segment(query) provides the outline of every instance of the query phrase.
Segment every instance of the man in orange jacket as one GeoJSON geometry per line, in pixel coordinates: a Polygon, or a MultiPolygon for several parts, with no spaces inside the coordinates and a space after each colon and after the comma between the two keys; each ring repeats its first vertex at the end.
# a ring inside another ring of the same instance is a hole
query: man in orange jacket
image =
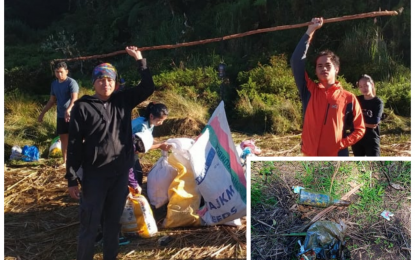
{"type": "Polygon", "coordinates": [[[302,151],[305,156],[348,156],[348,147],[354,144],[363,137],[365,130],[364,120],[359,103],[356,98],[355,95],[343,89],[341,85],[336,79],[339,70],[340,64],[339,58],[331,51],[326,51],[320,52],[316,60],[316,74],[319,80],[318,84],[310,79],[305,69],[306,54],[312,37],[315,31],[323,26],[323,18],[313,18],[310,25],[298,44],[291,58],[291,66],[297,87],[300,93],[303,106],[303,110],[304,120],[302,138],[302,151]]]}

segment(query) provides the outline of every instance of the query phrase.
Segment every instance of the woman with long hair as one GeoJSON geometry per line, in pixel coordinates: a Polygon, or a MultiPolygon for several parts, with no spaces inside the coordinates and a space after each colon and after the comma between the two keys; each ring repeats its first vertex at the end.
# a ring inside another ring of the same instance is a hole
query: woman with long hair
{"type": "Polygon", "coordinates": [[[352,146],[352,150],[355,156],[380,156],[380,129],[379,125],[382,118],[383,111],[384,105],[381,99],[376,96],[376,91],[374,82],[372,78],[366,74],[362,74],[359,78],[357,82],[357,86],[359,90],[362,95],[358,96],[357,98],[360,104],[364,118],[366,130],[365,134],[362,139],[352,146]]]}

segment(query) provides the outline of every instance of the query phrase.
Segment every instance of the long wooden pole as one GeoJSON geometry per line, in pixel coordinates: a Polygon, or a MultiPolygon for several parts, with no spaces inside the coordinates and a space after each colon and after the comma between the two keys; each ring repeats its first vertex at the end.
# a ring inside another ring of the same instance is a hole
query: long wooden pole
{"type": "MultiPolygon", "coordinates": [[[[298,28],[307,26],[313,23],[307,22],[299,24],[291,25],[286,25],[267,28],[254,30],[236,34],[208,39],[196,41],[168,45],[164,45],[144,47],[138,48],[142,51],[152,50],[169,49],[191,46],[199,45],[204,44],[226,40],[234,39],[256,34],[275,31],[282,30],[298,28]]],[[[358,14],[326,19],[325,18],[324,23],[331,23],[350,20],[366,18],[382,16],[391,16],[398,15],[398,11],[378,11],[374,12],[358,14]]],[[[125,49],[111,53],[89,56],[72,58],[60,59],[55,59],[51,61],[51,64],[62,61],[80,61],[84,60],[93,59],[104,58],[121,54],[125,54],[126,53],[125,49]]]]}

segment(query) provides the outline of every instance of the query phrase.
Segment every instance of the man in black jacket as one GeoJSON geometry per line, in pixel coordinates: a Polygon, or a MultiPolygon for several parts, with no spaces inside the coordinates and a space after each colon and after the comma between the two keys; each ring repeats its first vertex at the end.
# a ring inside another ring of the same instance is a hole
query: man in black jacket
{"type": "Polygon", "coordinates": [[[141,77],[141,81],[136,87],[114,92],[117,79],[117,71],[110,63],[99,64],[93,71],[92,80],[95,91],[93,96],[86,95],[77,101],[71,111],[66,178],[68,179],[69,194],[73,198],[80,199],[80,226],[78,242],[77,260],[93,259],[95,237],[101,221],[101,213],[103,218],[103,252],[105,260],[116,259],[118,252],[118,239],[120,228],[119,223],[128,193],[128,179],[129,169],[133,165],[134,159],[131,119],[132,109],[145,100],[154,92],[154,85],[151,74],[146,65],[146,61],[137,47],[126,47],[126,52],[136,60],[141,77]],[[82,194],[78,187],[78,178],[82,184],[82,194]],[[82,165],[82,176],[77,176],[77,172],[82,165]]]}

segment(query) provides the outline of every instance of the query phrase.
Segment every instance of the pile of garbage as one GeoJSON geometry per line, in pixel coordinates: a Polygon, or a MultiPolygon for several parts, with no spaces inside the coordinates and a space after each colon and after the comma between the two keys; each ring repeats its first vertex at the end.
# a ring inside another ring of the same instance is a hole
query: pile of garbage
{"type": "Polygon", "coordinates": [[[12,148],[12,152],[10,156],[10,160],[21,160],[27,162],[39,161],[39,151],[37,147],[35,146],[30,146],[26,145],[22,148],[16,145],[15,144],[12,148]]]}
{"type": "MultiPolygon", "coordinates": [[[[30,162],[39,161],[40,155],[39,150],[36,146],[32,146],[26,145],[22,148],[18,145],[14,145],[12,148],[11,154],[9,158],[11,160],[22,160],[20,161],[30,162]]],[[[61,144],[60,137],[58,136],[51,141],[51,144],[49,150],[49,157],[54,158],[58,158],[62,157],[61,144]]]]}
{"type": "MultiPolygon", "coordinates": [[[[345,246],[345,240],[346,224],[341,221],[339,224],[331,221],[317,221],[308,228],[303,245],[299,239],[300,251],[297,256],[301,260],[330,259],[334,259],[345,260],[350,259],[350,253],[345,246]]],[[[298,186],[294,186],[293,188],[294,193],[298,194],[297,204],[317,207],[342,206],[349,206],[352,202],[344,200],[336,199],[329,195],[328,194],[320,193],[298,186]]]]}
{"type": "MultiPolygon", "coordinates": [[[[162,226],[169,228],[225,224],[229,225],[241,225],[240,218],[246,215],[246,180],[240,157],[233,141],[222,102],[214,112],[211,118],[199,137],[195,140],[188,138],[176,138],[167,140],[166,143],[171,145],[173,151],[169,154],[164,152],[147,176],[147,193],[150,204],[157,209],[167,204],[167,214],[162,226]]],[[[127,203],[121,223],[123,232],[127,234],[135,233],[143,237],[148,237],[153,235],[157,232],[151,210],[145,199],[146,198],[129,198],[131,203],[127,203]]],[[[254,153],[259,151],[254,149],[254,153]]]]}

